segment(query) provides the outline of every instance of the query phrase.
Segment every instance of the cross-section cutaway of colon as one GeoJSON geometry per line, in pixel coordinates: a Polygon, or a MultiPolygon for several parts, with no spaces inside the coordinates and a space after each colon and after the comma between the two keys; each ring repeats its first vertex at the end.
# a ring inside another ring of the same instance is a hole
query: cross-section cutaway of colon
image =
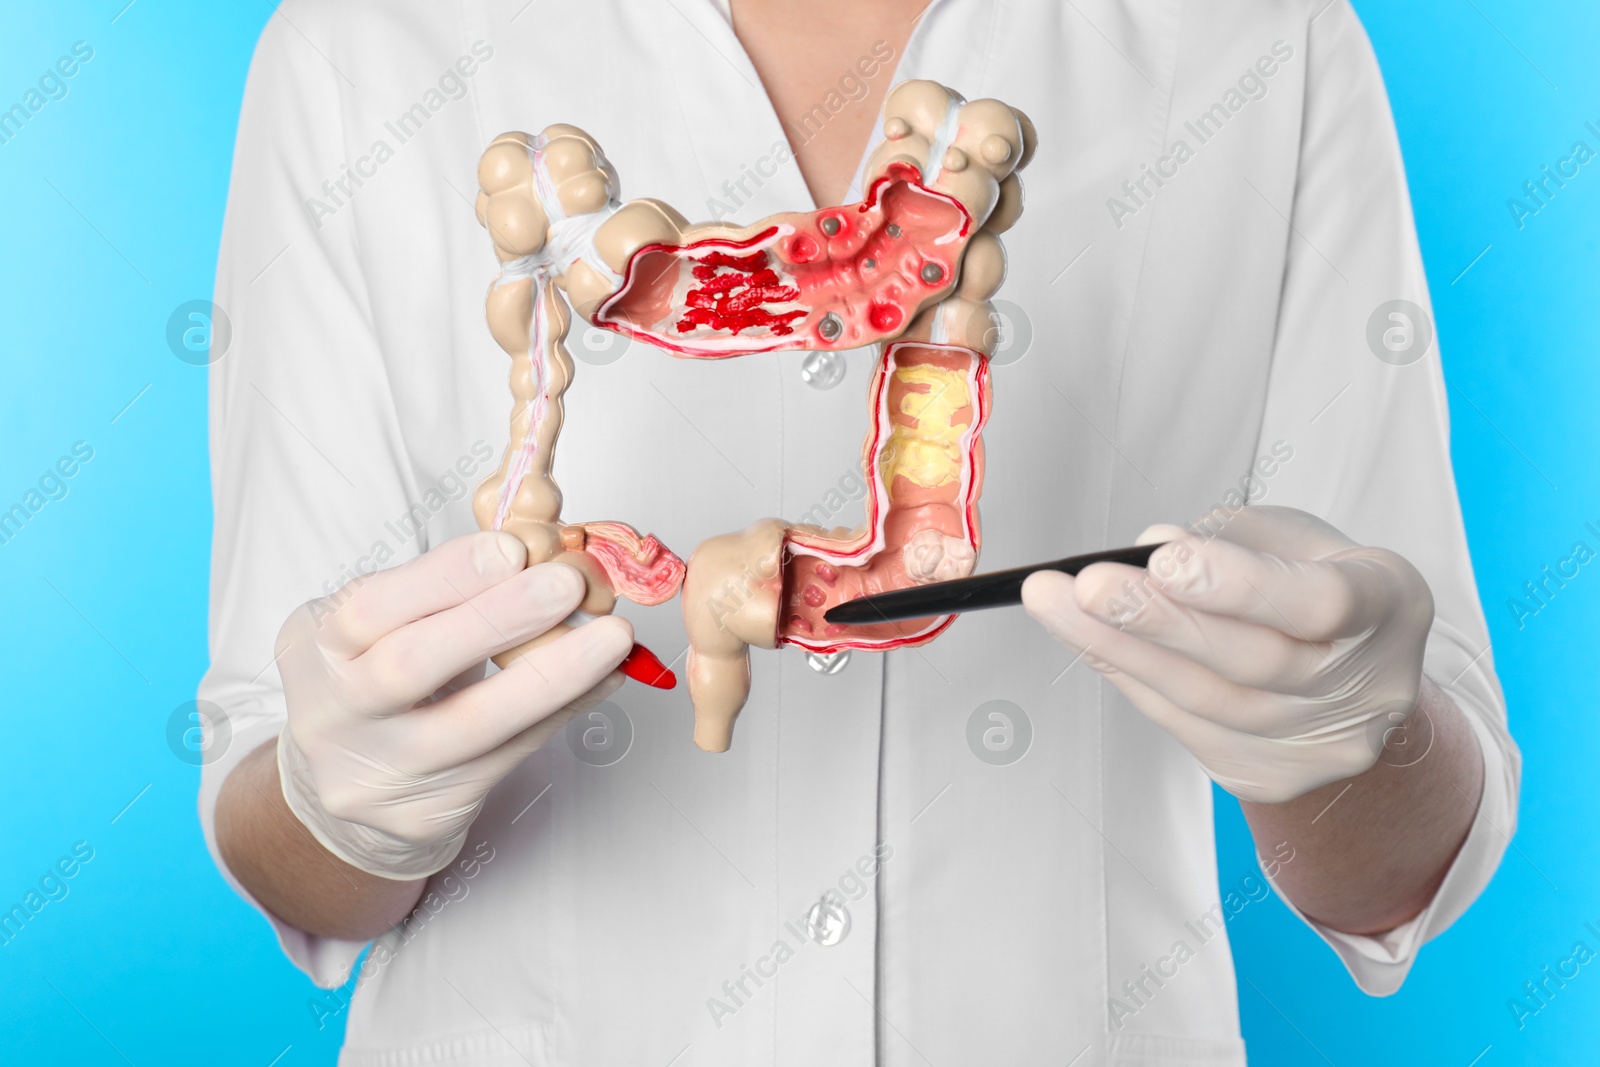
{"type": "Polygon", "coordinates": [[[512,439],[499,470],[479,487],[473,504],[480,526],[510,532],[527,544],[530,564],[556,559],[577,566],[588,580],[582,611],[607,614],[619,596],[652,606],[681,593],[688,641],[686,672],[695,715],[694,741],[705,751],[725,751],[750,689],[750,648],[795,645],[811,651],[888,650],[928,643],[950,626],[954,616],[846,627],[824,621],[828,609],[849,599],[972,574],[981,543],[977,504],[985,470],[981,433],[991,408],[990,352],[999,335],[989,301],[1004,279],[1005,257],[999,237],[1022,213],[1020,170],[1034,153],[1034,128],[1023,113],[994,99],[968,101],[936,82],[910,81],[893,88],[884,105],[883,139],[868,160],[866,193],[859,203],[772,216],[753,225],[691,224],[672,207],[650,198],[621,202],[619,177],[595,139],[574,126],[554,124],[536,136],[510,132],[496,138],[480,160],[477,216],[490,234],[501,269],[486,298],[490,332],[511,358],[512,439]],[[575,366],[564,344],[573,316],[685,358],[712,361],[790,349],[833,351],[877,346],[862,459],[867,486],[865,524],[851,531],[767,519],[701,543],[686,563],[655,539],[619,522],[565,523],[550,464],[575,366]]]}

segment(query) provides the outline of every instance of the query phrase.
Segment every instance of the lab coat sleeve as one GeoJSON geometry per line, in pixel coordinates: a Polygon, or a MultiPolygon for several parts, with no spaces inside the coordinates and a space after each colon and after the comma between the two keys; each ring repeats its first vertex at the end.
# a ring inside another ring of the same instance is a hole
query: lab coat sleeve
{"type": "MultiPolygon", "coordinates": [[[[1292,458],[1262,482],[1267,502],[1297,507],[1321,516],[1359,542],[1393,549],[1412,561],[1426,577],[1436,601],[1436,617],[1426,651],[1425,673],[1451,697],[1470,723],[1483,754],[1483,794],[1468,837],[1431,904],[1415,919],[1380,937],[1353,936],[1305,920],[1334,949],[1364,992],[1385,996],[1398,990],[1422,945],[1451,925],[1487,885],[1505,851],[1516,820],[1520,757],[1511,737],[1470,562],[1450,461],[1447,395],[1436,340],[1423,358],[1404,366],[1377,358],[1368,340],[1369,323],[1387,301],[1407,299],[1432,315],[1396,133],[1380,71],[1363,28],[1346,0],[1332,0],[1310,24],[1300,159],[1260,454],[1281,442],[1293,450],[1292,458]]],[[[1426,749],[1425,731],[1420,723],[1407,733],[1414,752],[1426,749]]]]}
{"type": "MultiPolygon", "coordinates": [[[[230,735],[227,746],[204,766],[198,806],[206,840],[222,876],[251,904],[261,907],[230,873],[217,852],[213,812],[220,786],[244,756],[278,735],[287,713],[273,654],[276,632],[294,607],[338,589],[350,575],[390,561],[384,522],[407,511],[409,479],[366,292],[350,204],[327,194],[323,182],[341,177],[340,163],[348,157],[340,120],[344,80],[335,66],[337,36],[318,24],[319,13],[337,5],[312,6],[297,13],[292,27],[280,15],[270,20],[259,41],[245,89],[218,265],[214,303],[232,320],[232,344],[210,369],[210,444],[214,514],[208,668],[198,696],[219,706],[230,735]]],[[[291,960],[321,986],[334,987],[345,981],[364,944],[312,936],[262,910],[291,960]]]]}

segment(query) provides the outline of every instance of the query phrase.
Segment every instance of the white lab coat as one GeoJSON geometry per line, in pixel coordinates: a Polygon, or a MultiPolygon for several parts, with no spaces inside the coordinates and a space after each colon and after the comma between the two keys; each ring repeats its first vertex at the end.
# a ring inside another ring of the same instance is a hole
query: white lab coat
{"type": "MultiPolygon", "coordinates": [[[[753,693],[725,756],[694,748],[687,694],[629,685],[614,698],[632,723],[631,749],[610,767],[580,761],[564,738],[536,754],[491,795],[463,855],[492,858],[437,884],[426,919],[382,939],[349,1011],[345,1065],[721,1066],[1067,1062],[1135,1067],[1243,1064],[1230,951],[1196,925],[1247,872],[1216,869],[1209,782],[1189,755],[1017,609],[969,615],[928,648],[855,657],[837,674],[815,671],[799,651],[755,652],[753,693]],[[998,699],[1023,710],[1032,731],[1025,757],[1006,766],[980,761],[967,742],[973,712],[998,699]],[[822,940],[806,943],[804,917],[831,886],[846,903],[822,940]]],[[[1517,770],[1455,500],[1438,351],[1404,367],[1374,357],[1367,321],[1386,300],[1428,302],[1393,125],[1371,48],[1346,0],[935,0],[888,79],[930,78],[1025,109],[1040,133],[1022,220],[1008,235],[1010,346],[997,361],[982,507],[986,570],[1129,542],[1148,522],[1184,521],[1225,500],[1261,456],[1293,452],[1254,482],[1252,497],[1317,513],[1358,540],[1399,550],[1428,577],[1439,605],[1426,666],[1472,721],[1487,762],[1482,812],[1430,909],[1383,939],[1319,931],[1369,992],[1393,992],[1421,944],[1453,922],[1489,880],[1515,821],[1517,770]],[[1271,77],[1239,81],[1278,46],[1271,77]],[[1220,104],[1205,140],[1185,126],[1220,104]]],[[[758,80],[717,0],[531,4],[522,0],[309,0],[287,4],[262,35],[245,98],[215,295],[234,327],[211,381],[215,514],[211,664],[200,691],[229,715],[230,749],[206,769],[200,805],[208,837],[217,787],[241,756],[276,735],[285,717],[271,640],[290,608],[385,560],[400,561],[474,527],[466,495],[507,443],[508,363],[484,327],[483,295],[496,266],[472,208],[478,155],[497,132],[574,122],[601,141],[631,195],[663,198],[695,218],[726,208],[740,222],[812,204],[758,80]]],[[[702,539],[766,517],[823,511],[854,524],[870,353],[853,353],[837,388],[806,385],[800,352],[696,363],[635,344],[610,364],[605,336],[574,334],[580,360],[556,464],[568,520],[624,519],[686,555],[702,539]]],[[[286,952],[321,984],[341,982],[361,946],[317,939],[275,922],[286,952]]],[[[664,659],[685,646],[677,605],[623,611],[664,659]]]]}

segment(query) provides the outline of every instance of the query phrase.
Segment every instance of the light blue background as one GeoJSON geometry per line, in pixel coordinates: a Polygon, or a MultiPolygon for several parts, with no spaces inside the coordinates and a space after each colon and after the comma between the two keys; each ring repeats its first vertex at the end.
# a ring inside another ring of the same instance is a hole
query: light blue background
{"type": "MultiPolygon", "coordinates": [[[[0,955],[0,1037],[6,1063],[331,1065],[340,1025],[319,1032],[306,1003],[314,989],[282,959],[261,921],[226,889],[204,851],[194,813],[197,771],[172,756],[164,730],[204,668],[209,521],[204,371],[175,360],[163,336],[173,308],[210,292],[239,98],[252,46],[272,4],[87,0],[7,6],[0,16],[0,102],[8,105],[79,39],[96,55],[0,154],[0,505],[9,506],[78,440],[95,456],[0,554],[0,639],[10,691],[3,706],[6,773],[0,776],[0,903],[9,908],[78,840],[95,856],[0,955]]],[[[1600,384],[1595,322],[1600,161],[1592,163],[1519,232],[1505,202],[1581,138],[1600,148],[1584,121],[1600,122],[1600,10],[1591,0],[1358,1],[1387,75],[1406,155],[1451,388],[1455,457],[1477,571],[1526,772],[1521,825],[1499,875],[1471,914],[1427,950],[1401,994],[1383,1001],[1360,996],[1331,955],[1275,901],[1251,906],[1233,923],[1245,1032],[1256,1064],[1531,1064],[1595,1062],[1600,963],[1591,964],[1519,1032],[1506,1002],[1581,939],[1600,949],[1584,922],[1600,919],[1600,734],[1595,713],[1600,566],[1590,565],[1520,630],[1505,602],[1581,538],[1600,548],[1584,521],[1600,522],[1594,419],[1600,384]]],[[[1238,807],[1223,798],[1218,817],[1223,881],[1233,883],[1255,866],[1238,807]]]]}

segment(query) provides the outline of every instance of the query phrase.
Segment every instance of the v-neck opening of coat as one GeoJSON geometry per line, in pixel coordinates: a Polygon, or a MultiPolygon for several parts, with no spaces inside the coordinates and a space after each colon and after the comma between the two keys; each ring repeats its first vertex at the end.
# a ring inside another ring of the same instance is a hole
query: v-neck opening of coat
{"type": "MultiPolygon", "coordinates": [[[[819,203],[799,167],[797,154],[789,131],[753,61],[733,25],[732,0],[701,0],[716,11],[720,25],[744,66],[744,71],[753,76],[763,102],[766,119],[781,135],[790,157],[784,167],[791,168],[805,194],[808,204],[801,210],[818,210],[839,205],[819,203]]],[[[875,120],[862,147],[842,199],[845,203],[860,195],[867,164],[882,138],[880,124],[875,120]]],[[[906,57],[911,51],[928,17],[945,0],[929,0],[928,4],[913,22],[912,29],[896,58],[889,80],[889,92],[899,82],[906,57]]],[[[677,0],[664,1],[693,25],[687,13],[677,6],[677,0]]],[[[716,43],[708,38],[707,43],[715,51],[721,52],[716,43]]],[[[734,62],[725,52],[722,57],[734,62]]]]}

